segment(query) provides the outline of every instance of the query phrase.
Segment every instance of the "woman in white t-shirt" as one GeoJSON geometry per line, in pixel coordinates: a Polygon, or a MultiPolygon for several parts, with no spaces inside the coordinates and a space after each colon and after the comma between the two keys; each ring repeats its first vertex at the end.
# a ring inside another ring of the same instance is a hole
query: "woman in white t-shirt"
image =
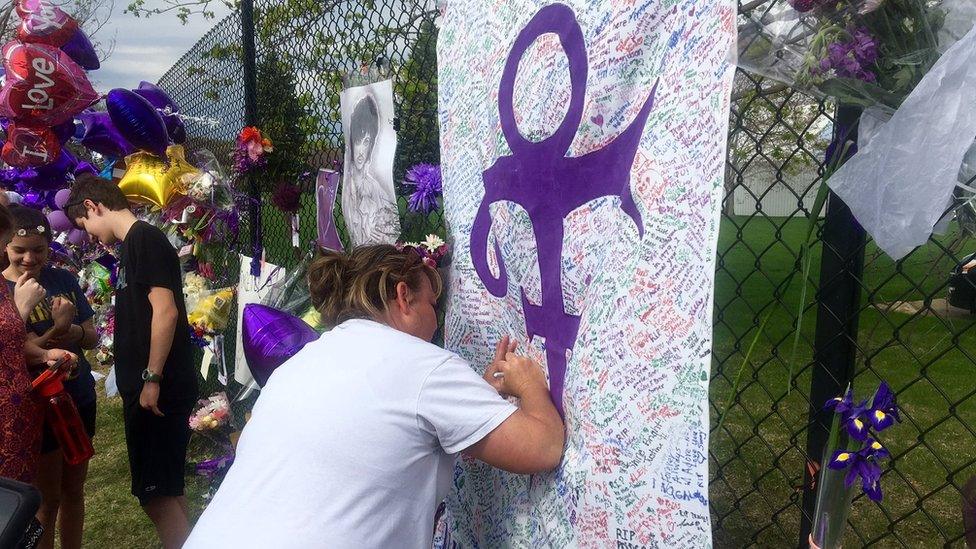
{"type": "Polygon", "coordinates": [[[413,249],[399,250],[387,244],[353,249],[349,254],[328,253],[310,266],[309,280],[313,302],[327,326],[334,327],[279,368],[264,387],[237,447],[237,457],[220,488],[190,536],[185,548],[297,548],[301,547],[430,548],[435,510],[451,485],[456,454],[462,452],[507,471],[527,474],[550,470],[560,462],[564,441],[564,426],[551,401],[540,364],[515,354],[507,338],[497,344],[495,359],[481,378],[458,356],[429,343],[437,327],[435,305],[442,286],[439,276],[413,249]],[[519,409],[501,397],[499,393],[520,397],[519,409]]]}

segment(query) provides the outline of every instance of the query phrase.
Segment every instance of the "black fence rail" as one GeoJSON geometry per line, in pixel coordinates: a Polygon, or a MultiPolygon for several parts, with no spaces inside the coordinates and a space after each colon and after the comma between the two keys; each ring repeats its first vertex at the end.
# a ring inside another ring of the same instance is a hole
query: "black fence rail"
{"type": "MultiPolygon", "coordinates": [[[[855,124],[858,114],[740,71],[734,86],[724,209],[717,260],[711,397],[710,492],[715,546],[722,547],[804,545],[812,513],[812,489],[825,438],[823,402],[851,385],[860,398],[868,398],[882,379],[896,391],[904,422],[881,434],[892,455],[881,481],[886,495],[880,504],[855,496],[846,546],[914,547],[965,546],[964,493],[976,480],[976,331],[974,317],[945,304],[950,275],[976,247],[976,240],[954,223],[901,261],[892,261],[867,239],[842,202],[831,196],[823,216],[816,217],[811,242],[812,261],[806,274],[800,261],[815,198],[823,183],[826,151],[838,128],[855,124]],[[730,402],[722,430],[713,427],[730,402]]],[[[270,204],[269,196],[280,182],[298,183],[303,190],[299,224],[302,243],[314,238],[315,208],[311,184],[318,169],[337,169],[344,153],[338,99],[344,84],[387,78],[394,80],[398,141],[395,181],[414,163],[438,161],[435,6],[432,0],[289,2],[254,0],[250,32],[243,34],[240,13],[223,20],[159,80],[188,115],[216,119],[214,124],[191,123],[189,149],[208,149],[228,164],[234,138],[252,110],[254,121],[275,143],[275,153],[252,187],[244,186],[261,205],[243,221],[241,252],[254,250],[248,235],[259,237],[269,261],[289,267],[298,260],[285,216],[270,204]],[[253,35],[255,56],[244,56],[246,39],[253,35]],[[246,94],[245,75],[254,75],[253,92],[246,94]]],[[[446,233],[442,218],[410,215],[400,192],[405,240],[415,240],[429,232],[446,233]]],[[[344,241],[341,207],[335,217],[344,241]]],[[[238,277],[231,262],[226,278],[238,277]]]]}

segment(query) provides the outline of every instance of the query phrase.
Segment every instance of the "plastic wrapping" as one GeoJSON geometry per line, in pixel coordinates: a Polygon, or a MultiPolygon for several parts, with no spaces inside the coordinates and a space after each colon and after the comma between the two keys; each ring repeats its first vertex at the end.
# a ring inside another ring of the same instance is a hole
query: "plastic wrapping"
{"type": "Polygon", "coordinates": [[[976,22],[976,3],[972,0],[942,0],[942,7],[946,13],[944,23],[938,34],[938,46],[940,52],[945,52],[956,42],[962,38],[976,22]]]}
{"type": "Polygon", "coordinates": [[[313,247],[305,255],[302,259],[293,269],[289,269],[287,275],[272,286],[261,301],[263,305],[297,316],[304,316],[312,306],[310,293],[307,279],[309,267],[315,256],[313,247]]]}
{"type": "Polygon", "coordinates": [[[881,126],[869,142],[828,180],[829,186],[851,209],[858,222],[872,235],[878,246],[894,259],[899,259],[927,240],[934,226],[949,206],[958,183],[959,168],[976,135],[976,48],[976,28],[945,53],[887,123],[881,126]]]}
{"type": "Polygon", "coordinates": [[[965,154],[957,176],[957,184],[953,196],[953,202],[955,218],[963,231],[972,236],[976,236],[976,141],[974,141],[965,154]]]}
{"type": "Polygon", "coordinates": [[[221,332],[227,327],[231,315],[234,293],[233,288],[223,288],[217,290],[206,292],[195,301],[195,306],[188,314],[188,321],[193,326],[202,328],[206,333],[216,333],[221,332]]]}
{"type": "Polygon", "coordinates": [[[831,0],[776,0],[740,14],[738,49],[738,65],[747,70],[822,96],[832,96],[847,104],[864,106],[881,105],[893,110],[908,95],[939,57],[939,34],[944,22],[944,10],[936,3],[926,0],[901,0],[897,1],[857,0],[842,3],[831,0]]]}

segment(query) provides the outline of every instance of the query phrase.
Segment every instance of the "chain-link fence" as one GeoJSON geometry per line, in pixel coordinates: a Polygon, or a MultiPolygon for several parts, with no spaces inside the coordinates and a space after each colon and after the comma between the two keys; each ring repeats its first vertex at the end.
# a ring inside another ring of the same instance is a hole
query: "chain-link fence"
{"type": "MultiPolygon", "coordinates": [[[[837,130],[856,123],[856,114],[740,71],[736,78],[731,117],[725,205],[717,260],[712,391],[713,424],[731,401],[724,426],[710,435],[710,491],[715,545],[722,547],[797,545],[809,528],[814,480],[825,438],[821,405],[851,383],[858,396],[867,399],[882,378],[892,385],[902,409],[902,423],[881,434],[893,456],[881,480],[886,494],[881,504],[855,497],[846,546],[963,546],[965,487],[976,474],[976,339],[973,316],[946,303],[949,275],[976,246],[955,224],[899,262],[892,261],[867,240],[842,203],[831,198],[811,237],[812,263],[805,274],[800,260],[813,204],[824,175],[826,150],[837,130]],[[797,322],[800,336],[793,354],[797,322]]],[[[315,201],[311,184],[318,169],[341,165],[343,146],[338,98],[344,81],[393,77],[399,142],[394,175],[398,182],[411,164],[438,161],[434,1],[385,1],[276,2],[257,0],[253,9],[255,59],[242,59],[241,18],[236,14],[222,21],[159,81],[189,115],[219,119],[218,125],[190,125],[190,148],[206,147],[226,161],[245,118],[246,102],[251,99],[257,125],[275,141],[275,153],[257,183],[263,242],[269,262],[292,266],[297,259],[286,217],[270,205],[269,195],[281,181],[300,183],[303,191],[299,216],[302,243],[315,237],[315,201]],[[244,75],[255,74],[254,98],[245,97],[244,75]]],[[[410,217],[400,191],[405,239],[416,239],[426,232],[445,232],[440,218],[410,217]]],[[[335,215],[342,239],[347,241],[339,209],[335,215]]]]}

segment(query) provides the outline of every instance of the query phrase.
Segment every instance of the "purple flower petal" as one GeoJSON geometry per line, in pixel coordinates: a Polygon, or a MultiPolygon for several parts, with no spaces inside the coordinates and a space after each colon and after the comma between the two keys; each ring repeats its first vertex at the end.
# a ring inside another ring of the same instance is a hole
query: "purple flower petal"
{"type": "Polygon", "coordinates": [[[408,170],[405,180],[403,185],[414,187],[414,191],[409,198],[408,205],[411,211],[427,214],[437,209],[438,205],[437,198],[442,192],[442,178],[439,166],[428,164],[417,164],[408,170]]]}

